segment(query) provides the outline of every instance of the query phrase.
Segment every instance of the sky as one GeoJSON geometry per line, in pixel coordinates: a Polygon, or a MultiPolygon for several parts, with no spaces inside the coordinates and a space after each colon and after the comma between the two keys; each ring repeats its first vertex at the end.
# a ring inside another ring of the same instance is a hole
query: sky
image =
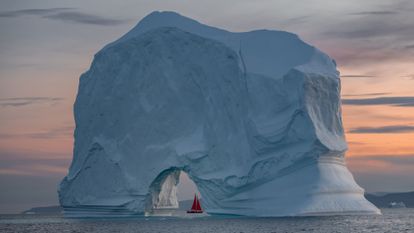
{"type": "MultiPolygon", "coordinates": [[[[143,17],[155,10],[175,11],[202,23],[232,31],[246,31],[264,28],[294,32],[306,42],[316,46],[336,60],[342,79],[343,118],[349,149],[346,155],[347,163],[357,182],[368,192],[414,191],[414,1],[404,0],[355,0],[341,1],[319,0],[284,0],[272,1],[224,0],[192,1],[186,0],[156,1],[127,0],[123,1],[83,0],[66,1],[52,0],[23,1],[19,0],[0,0],[0,205],[0,213],[14,213],[36,206],[57,205],[57,186],[66,173],[72,159],[74,121],[72,110],[77,91],[79,76],[88,69],[95,54],[106,44],[115,40],[132,28],[143,17]]],[[[183,192],[190,195],[191,185],[188,177],[183,177],[183,192]]]]}

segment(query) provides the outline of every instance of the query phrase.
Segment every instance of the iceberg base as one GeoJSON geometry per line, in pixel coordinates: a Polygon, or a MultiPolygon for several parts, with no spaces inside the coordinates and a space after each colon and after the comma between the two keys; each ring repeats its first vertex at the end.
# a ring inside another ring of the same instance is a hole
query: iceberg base
{"type": "MultiPolygon", "coordinates": [[[[289,171],[270,181],[264,183],[252,189],[247,189],[245,191],[219,201],[220,207],[205,206],[205,210],[208,214],[215,215],[231,215],[265,217],[306,216],[347,215],[376,215],[381,214],[380,210],[364,198],[364,190],[357,185],[352,175],[346,167],[341,158],[331,158],[327,157],[314,161],[309,161],[295,167],[289,169],[289,171]]],[[[103,206],[105,205],[88,206],[64,207],[64,213],[66,217],[78,218],[87,217],[126,217],[143,216],[146,211],[133,210],[129,209],[127,204],[117,206],[103,206]]]]}

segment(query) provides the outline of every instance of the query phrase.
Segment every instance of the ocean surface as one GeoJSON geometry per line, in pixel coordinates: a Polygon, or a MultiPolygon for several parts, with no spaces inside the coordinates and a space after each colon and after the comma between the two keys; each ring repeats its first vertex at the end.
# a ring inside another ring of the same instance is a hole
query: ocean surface
{"type": "Polygon", "coordinates": [[[172,217],[147,217],[128,219],[66,219],[61,216],[31,215],[0,215],[0,232],[40,232],[44,233],[49,232],[66,232],[71,233],[90,232],[94,233],[137,232],[159,232],[178,233],[195,232],[216,233],[220,232],[243,233],[299,232],[330,232],[334,233],[373,232],[387,232],[392,233],[407,232],[414,233],[414,209],[409,208],[405,209],[382,209],[383,215],[377,216],[342,216],[320,217],[300,217],[278,218],[258,218],[236,217],[218,217],[214,216],[200,217],[184,217],[180,218],[172,217]]]}

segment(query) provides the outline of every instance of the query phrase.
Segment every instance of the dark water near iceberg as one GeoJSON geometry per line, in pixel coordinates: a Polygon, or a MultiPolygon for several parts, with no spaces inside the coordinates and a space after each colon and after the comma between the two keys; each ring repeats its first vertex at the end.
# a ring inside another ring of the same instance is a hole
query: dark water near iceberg
{"type": "Polygon", "coordinates": [[[181,218],[155,217],[147,218],[123,219],[66,219],[59,216],[15,215],[0,215],[0,232],[69,232],[73,233],[78,232],[106,233],[113,232],[167,232],[172,233],[199,232],[212,233],[221,232],[242,233],[299,232],[334,232],[338,233],[361,232],[414,232],[414,209],[382,209],[383,215],[379,216],[343,216],[321,217],[279,218],[237,218],[215,217],[181,218]]]}

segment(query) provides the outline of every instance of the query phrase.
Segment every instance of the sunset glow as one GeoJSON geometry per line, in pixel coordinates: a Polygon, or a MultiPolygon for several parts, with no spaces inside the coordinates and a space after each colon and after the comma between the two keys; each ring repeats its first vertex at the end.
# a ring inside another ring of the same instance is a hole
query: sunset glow
{"type": "MultiPolygon", "coordinates": [[[[221,8],[214,12],[215,17],[210,17],[211,11],[206,11],[206,4],[185,3],[159,9],[160,1],[148,1],[139,5],[134,1],[126,1],[122,4],[108,3],[96,10],[92,5],[85,6],[82,1],[64,2],[37,1],[23,4],[19,1],[2,1],[0,16],[0,53],[0,185],[4,188],[0,191],[1,211],[10,212],[41,204],[57,204],[56,185],[66,174],[72,158],[74,122],[73,117],[73,104],[76,96],[79,77],[89,66],[94,54],[105,45],[132,28],[142,17],[153,10],[175,10],[191,16],[201,22],[235,31],[242,31],[263,28],[291,31],[298,34],[303,40],[318,47],[336,60],[342,79],[343,118],[349,149],[346,155],[348,165],[358,183],[368,191],[406,191],[414,189],[414,72],[414,29],[404,22],[413,22],[414,16],[405,9],[414,9],[414,4],[410,1],[355,1],[336,5],[327,0],[311,1],[324,4],[324,8],[312,8],[300,7],[289,15],[283,12],[278,13],[277,9],[290,1],[251,6],[248,1],[243,1],[237,6],[239,13],[224,14],[221,8]],[[113,23],[90,24],[80,21],[56,20],[45,15],[13,13],[23,9],[42,8],[48,9],[63,6],[92,15],[106,15],[113,23]],[[31,191],[24,182],[18,183],[27,178],[27,182],[43,182],[47,195],[30,203],[22,203],[23,196],[15,197],[16,193],[31,191]],[[383,29],[372,32],[369,28],[377,28],[381,25],[383,29]],[[11,201],[20,202],[20,205],[11,205],[11,201]]],[[[218,5],[220,1],[211,1],[218,5]]]]}

